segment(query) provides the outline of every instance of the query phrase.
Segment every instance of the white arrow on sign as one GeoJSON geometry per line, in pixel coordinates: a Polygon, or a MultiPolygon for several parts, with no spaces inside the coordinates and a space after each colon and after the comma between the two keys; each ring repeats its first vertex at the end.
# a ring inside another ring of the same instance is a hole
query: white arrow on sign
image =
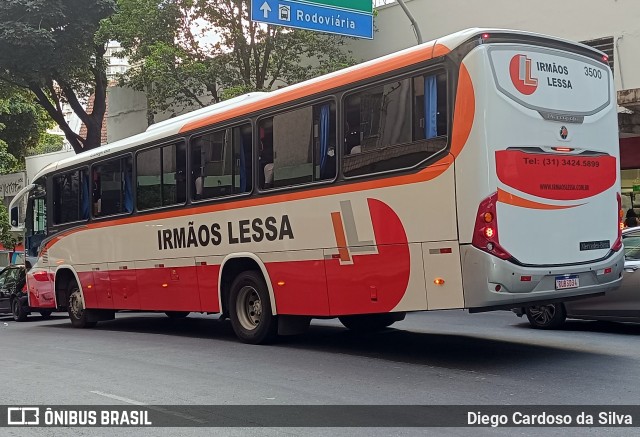
{"type": "Polygon", "coordinates": [[[268,18],[268,15],[270,11],[271,13],[271,9],[268,3],[265,1],[261,7],[260,10],[262,10],[264,15],[264,18],[268,18]]]}

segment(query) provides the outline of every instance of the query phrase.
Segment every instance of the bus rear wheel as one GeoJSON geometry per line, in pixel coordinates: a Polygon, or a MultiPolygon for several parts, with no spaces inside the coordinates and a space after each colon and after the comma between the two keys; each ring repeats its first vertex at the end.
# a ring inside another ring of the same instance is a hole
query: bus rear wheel
{"type": "Polygon", "coordinates": [[[354,315],[339,317],[340,322],[348,329],[361,332],[374,331],[380,330],[390,326],[395,322],[403,320],[406,314],[402,312],[397,313],[386,313],[376,314],[354,315]]]}
{"type": "Polygon", "coordinates": [[[246,271],[238,275],[231,285],[229,297],[229,314],[234,332],[242,342],[252,344],[264,344],[273,341],[277,335],[277,317],[272,314],[272,309],[268,290],[262,275],[256,271],[246,271]]]}
{"type": "Polygon", "coordinates": [[[76,283],[72,283],[69,288],[68,312],[72,326],[76,328],[87,328],[94,327],[97,322],[93,321],[88,321],[88,312],[85,308],[81,293],[77,284],[76,283]]]}

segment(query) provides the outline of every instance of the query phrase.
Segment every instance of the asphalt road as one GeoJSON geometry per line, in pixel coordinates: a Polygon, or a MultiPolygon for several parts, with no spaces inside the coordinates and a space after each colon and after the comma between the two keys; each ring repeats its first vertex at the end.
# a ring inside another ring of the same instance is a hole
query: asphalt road
{"type": "MultiPolygon", "coordinates": [[[[229,322],[218,321],[216,316],[192,315],[182,320],[172,320],[161,314],[119,314],[115,321],[101,322],[95,329],[73,329],[62,314],[44,322],[34,315],[25,323],[15,323],[8,317],[0,318],[0,357],[3,404],[148,405],[199,405],[222,404],[261,405],[332,404],[513,404],[600,404],[640,404],[640,326],[598,322],[571,321],[560,331],[541,331],[530,329],[527,322],[508,312],[469,314],[460,310],[409,314],[407,319],[378,334],[355,334],[333,320],[314,321],[308,334],[285,338],[274,346],[245,345],[236,341],[229,322]]],[[[19,435],[212,435],[212,428],[98,429],[31,428],[0,430],[0,434],[19,435]]],[[[216,435],[417,435],[417,429],[366,429],[226,428],[214,430],[216,435]]],[[[476,435],[486,433],[505,435],[529,435],[532,429],[516,428],[494,429],[438,429],[436,435],[476,435]]],[[[602,435],[605,429],[546,429],[543,435],[602,435]]],[[[628,430],[617,428],[607,435],[630,435],[628,430]]]]}

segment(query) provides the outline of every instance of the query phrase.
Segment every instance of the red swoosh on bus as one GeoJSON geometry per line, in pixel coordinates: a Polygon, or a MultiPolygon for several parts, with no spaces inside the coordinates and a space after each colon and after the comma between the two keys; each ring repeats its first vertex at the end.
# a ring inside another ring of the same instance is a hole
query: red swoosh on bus
{"type": "Polygon", "coordinates": [[[525,193],[550,200],[579,200],[594,196],[603,192],[615,185],[617,170],[617,163],[616,158],[608,155],[584,156],[578,155],[561,155],[537,153],[528,153],[518,150],[502,150],[496,152],[496,169],[499,180],[504,184],[525,193]]]}
{"type": "Polygon", "coordinates": [[[341,264],[339,258],[327,259],[325,264],[328,282],[330,311],[332,315],[389,312],[397,306],[406,292],[410,274],[410,256],[406,232],[399,217],[391,207],[379,200],[369,198],[368,202],[375,238],[377,254],[359,254],[355,251],[351,250],[352,264],[341,264]]]}

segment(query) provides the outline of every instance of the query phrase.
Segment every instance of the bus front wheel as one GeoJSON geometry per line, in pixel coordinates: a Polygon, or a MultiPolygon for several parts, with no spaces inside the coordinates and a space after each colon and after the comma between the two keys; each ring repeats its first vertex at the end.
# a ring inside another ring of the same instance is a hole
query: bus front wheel
{"type": "Polygon", "coordinates": [[[339,317],[340,322],[347,328],[354,331],[364,332],[369,331],[375,331],[383,329],[392,325],[392,324],[405,318],[405,313],[402,312],[398,313],[384,313],[376,314],[354,315],[339,317]]]}
{"type": "Polygon", "coordinates": [[[84,307],[82,296],[78,286],[75,282],[70,285],[69,291],[68,312],[72,326],[76,328],[89,328],[96,325],[96,321],[88,321],[88,315],[87,311],[84,307]]]}
{"type": "Polygon", "coordinates": [[[277,317],[272,314],[272,309],[268,290],[262,275],[256,271],[246,271],[238,275],[231,285],[229,297],[229,314],[234,332],[242,342],[252,344],[264,344],[273,341],[277,335],[277,317]]]}

